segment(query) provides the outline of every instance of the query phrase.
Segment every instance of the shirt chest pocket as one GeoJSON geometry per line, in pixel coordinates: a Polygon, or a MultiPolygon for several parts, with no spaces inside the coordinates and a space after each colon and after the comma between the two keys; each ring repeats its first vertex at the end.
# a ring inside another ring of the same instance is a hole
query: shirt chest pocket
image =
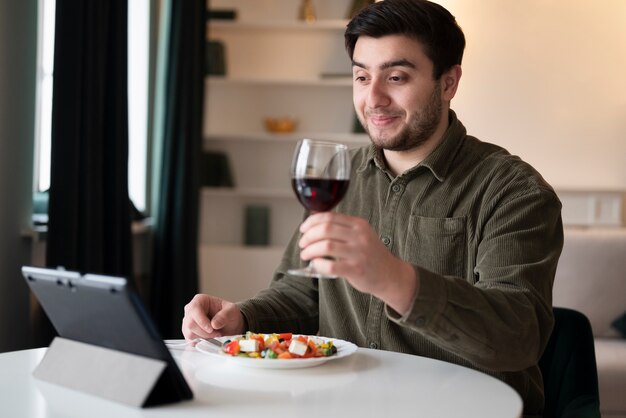
{"type": "Polygon", "coordinates": [[[466,229],[466,217],[444,218],[432,218],[415,215],[411,215],[408,226],[408,231],[403,253],[404,260],[422,267],[439,274],[464,277],[465,271],[467,250],[466,229]]]}

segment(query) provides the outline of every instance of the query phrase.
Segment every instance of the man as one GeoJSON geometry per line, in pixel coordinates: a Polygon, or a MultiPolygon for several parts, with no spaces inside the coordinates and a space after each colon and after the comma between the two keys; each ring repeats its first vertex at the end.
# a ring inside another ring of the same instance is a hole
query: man
{"type": "Polygon", "coordinates": [[[250,300],[234,304],[209,295],[198,295],[186,306],[182,332],[189,339],[241,333],[248,329],[259,332],[290,331],[345,339],[362,346],[427,356],[481,370],[507,382],[519,392],[524,401],[526,416],[540,416],[543,408],[542,379],[537,364],[552,329],[551,289],[563,238],[559,200],[552,189],[533,168],[500,147],[469,137],[450,106],[459,84],[465,39],[453,16],[439,5],[423,0],[384,0],[366,8],[349,23],[345,36],[347,50],[353,62],[354,107],[373,144],[353,152],[350,190],[334,212],[310,214],[292,240],[270,286],[250,300]],[[343,277],[337,280],[309,279],[288,276],[286,272],[302,260],[312,260],[318,272],[343,277]]]}

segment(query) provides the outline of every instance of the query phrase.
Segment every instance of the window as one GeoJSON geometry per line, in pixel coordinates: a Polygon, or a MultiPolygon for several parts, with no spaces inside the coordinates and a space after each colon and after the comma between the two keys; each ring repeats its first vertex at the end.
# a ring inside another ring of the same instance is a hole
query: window
{"type": "MultiPolygon", "coordinates": [[[[140,212],[146,209],[148,107],[149,69],[149,42],[150,0],[133,0],[128,2],[128,52],[129,164],[129,196],[140,212]]],[[[38,95],[37,125],[36,130],[34,187],[35,191],[46,191],[50,185],[51,130],[53,83],[55,15],[55,0],[39,0],[40,20],[39,42],[38,95]]]]}
{"type": "Polygon", "coordinates": [[[37,101],[38,105],[35,148],[35,191],[46,191],[50,185],[50,160],[52,101],[53,87],[54,37],[55,25],[55,0],[40,0],[39,31],[38,72],[37,70],[39,84],[37,101]]]}
{"type": "Polygon", "coordinates": [[[147,165],[148,145],[148,134],[149,68],[150,26],[150,0],[130,0],[128,4],[128,104],[129,111],[128,115],[129,121],[129,196],[139,211],[146,210],[147,165]]]}

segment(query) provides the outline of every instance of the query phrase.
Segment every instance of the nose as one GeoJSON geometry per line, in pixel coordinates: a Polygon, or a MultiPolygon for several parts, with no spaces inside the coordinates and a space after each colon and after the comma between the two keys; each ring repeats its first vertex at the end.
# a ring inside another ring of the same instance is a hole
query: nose
{"type": "Polygon", "coordinates": [[[390,98],[386,90],[385,83],[381,80],[377,79],[373,79],[369,85],[369,90],[367,96],[367,106],[370,108],[375,108],[382,107],[386,106],[390,104],[390,98]]]}

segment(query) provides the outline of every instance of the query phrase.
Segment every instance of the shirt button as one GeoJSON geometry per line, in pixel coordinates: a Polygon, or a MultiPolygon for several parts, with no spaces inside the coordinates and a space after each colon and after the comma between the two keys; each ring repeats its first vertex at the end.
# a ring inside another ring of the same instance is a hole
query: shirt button
{"type": "Polygon", "coordinates": [[[402,191],[402,186],[397,184],[396,184],[392,186],[392,190],[394,193],[398,193],[402,191]]]}
{"type": "Polygon", "coordinates": [[[372,349],[376,349],[378,348],[378,344],[375,342],[370,342],[369,347],[372,349]]]}
{"type": "Polygon", "coordinates": [[[391,242],[390,238],[386,237],[384,237],[383,236],[382,241],[385,246],[389,246],[389,245],[391,242]]]}
{"type": "Polygon", "coordinates": [[[421,327],[425,325],[426,321],[425,317],[421,316],[420,316],[416,318],[415,323],[417,326],[421,327]]]}

